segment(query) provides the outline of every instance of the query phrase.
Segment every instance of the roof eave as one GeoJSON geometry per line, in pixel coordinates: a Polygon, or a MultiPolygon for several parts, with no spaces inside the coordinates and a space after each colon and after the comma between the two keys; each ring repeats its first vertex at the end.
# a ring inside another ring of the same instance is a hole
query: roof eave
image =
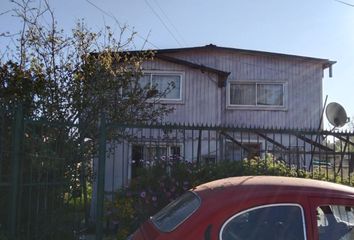
{"type": "Polygon", "coordinates": [[[157,53],[155,56],[155,58],[165,61],[171,62],[177,64],[183,65],[191,68],[198,69],[203,73],[205,72],[209,72],[217,75],[218,77],[218,87],[220,87],[221,88],[226,86],[226,81],[228,77],[230,74],[230,72],[226,72],[218,69],[213,68],[200,64],[198,64],[188,61],[172,57],[157,53]]]}
{"type": "Polygon", "coordinates": [[[156,54],[173,53],[196,50],[223,50],[236,52],[244,54],[253,55],[261,55],[279,57],[294,58],[298,58],[298,59],[311,61],[318,62],[323,64],[323,69],[328,68],[334,64],[336,63],[336,61],[332,61],[328,59],[312,57],[297,55],[288,54],[271,52],[254,50],[242,49],[237,48],[221,47],[211,44],[204,46],[190,47],[182,48],[160,49],[154,50],[156,54]]]}

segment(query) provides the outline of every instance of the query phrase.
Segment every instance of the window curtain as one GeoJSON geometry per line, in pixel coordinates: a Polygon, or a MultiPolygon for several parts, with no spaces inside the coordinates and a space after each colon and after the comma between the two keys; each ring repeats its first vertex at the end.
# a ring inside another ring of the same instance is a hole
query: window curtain
{"type": "Polygon", "coordinates": [[[257,87],[257,105],[280,106],[284,105],[283,104],[283,85],[281,84],[258,84],[257,87]]]}
{"type": "Polygon", "coordinates": [[[239,105],[256,105],[256,85],[254,84],[231,84],[230,87],[230,104],[239,105]]]}

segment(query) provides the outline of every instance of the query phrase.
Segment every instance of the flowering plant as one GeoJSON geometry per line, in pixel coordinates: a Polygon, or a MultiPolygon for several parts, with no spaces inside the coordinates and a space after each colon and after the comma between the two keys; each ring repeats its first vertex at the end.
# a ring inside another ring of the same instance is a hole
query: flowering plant
{"type": "Polygon", "coordinates": [[[226,177],[248,175],[272,175],[293,176],[306,177],[306,174],[297,172],[290,168],[285,163],[276,162],[270,158],[266,158],[265,160],[257,159],[238,161],[223,161],[216,164],[200,164],[192,163],[178,159],[174,158],[170,159],[163,159],[156,161],[141,169],[136,178],[132,179],[129,186],[116,193],[113,201],[110,205],[107,216],[110,222],[117,226],[117,239],[125,239],[127,235],[139,227],[139,225],[166,205],[181,195],[189,189],[206,182],[226,177]]]}

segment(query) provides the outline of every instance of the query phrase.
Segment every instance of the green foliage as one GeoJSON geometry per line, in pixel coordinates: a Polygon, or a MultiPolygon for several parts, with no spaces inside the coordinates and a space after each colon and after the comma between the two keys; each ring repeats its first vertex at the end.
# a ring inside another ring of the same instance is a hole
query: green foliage
{"type": "MultiPolygon", "coordinates": [[[[26,70],[22,69],[16,62],[9,61],[0,66],[0,107],[7,110],[15,107],[16,103],[20,102],[24,103],[24,114],[27,116],[32,116],[35,109],[39,107],[36,100],[43,94],[44,79],[42,75],[37,73],[33,70],[26,70]]],[[[8,113],[12,113],[9,110],[8,113]]]]}
{"type": "Polygon", "coordinates": [[[0,232],[0,240],[8,240],[9,239],[5,233],[1,231],[0,232]]]}
{"type": "Polygon", "coordinates": [[[81,20],[73,28],[71,33],[65,33],[59,26],[53,11],[47,1],[41,1],[42,5],[36,6],[31,0],[14,0],[13,16],[17,17],[22,26],[19,37],[13,41],[15,46],[11,48],[10,54],[0,54],[3,58],[0,62],[0,107],[10,108],[18,104],[25,105],[26,112],[25,116],[40,119],[80,123],[83,129],[87,130],[84,136],[96,137],[97,123],[101,112],[105,112],[109,120],[116,122],[152,122],[157,121],[173,109],[159,103],[158,99],[172,89],[173,85],[168,86],[164,91],[157,91],[155,86],[140,86],[139,80],[143,74],[141,64],[152,59],[155,54],[151,51],[128,51],[135,46],[133,41],[135,33],[127,34],[124,26],[115,34],[110,26],[103,26],[101,31],[93,31],[81,20]]]}
{"type": "MultiPolygon", "coordinates": [[[[84,193],[85,182],[90,180],[92,156],[96,154],[97,147],[99,118],[101,113],[105,113],[108,121],[136,123],[147,122],[157,122],[173,109],[159,103],[159,99],[174,86],[170,86],[163,92],[156,91],[156,86],[140,86],[139,80],[143,74],[142,63],[153,59],[153,52],[140,52],[128,51],[135,48],[133,40],[135,33],[127,34],[124,25],[116,35],[109,26],[104,26],[101,31],[93,31],[80,20],[70,33],[66,33],[60,28],[48,1],[12,0],[13,7],[9,14],[18,18],[21,27],[5,53],[0,51],[0,115],[1,149],[6,149],[0,153],[3,158],[1,163],[0,182],[10,183],[12,138],[15,128],[19,129],[23,126],[12,127],[17,106],[22,106],[23,112],[24,127],[17,145],[21,156],[21,177],[20,182],[26,186],[21,188],[20,201],[22,217],[16,222],[21,228],[30,233],[41,228],[43,239],[52,239],[53,232],[59,232],[62,239],[68,239],[64,232],[72,235],[73,220],[77,221],[71,213],[82,216],[81,209],[70,207],[78,196],[89,195],[84,193]],[[57,231],[53,219],[58,221],[57,231]]],[[[0,216],[7,216],[8,198],[0,197],[0,216]]],[[[118,130],[107,132],[107,142],[122,134],[118,130]]],[[[0,33],[0,37],[6,36],[0,33]]]]}
{"type": "Polygon", "coordinates": [[[116,193],[115,197],[113,202],[108,202],[106,215],[107,219],[112,225],[116,227],[117,232],[116,239],[125,239],[127,235],[136,229],[139,225],[166,205],[189,189],[207,182],[223,178],[239,176],[258,175],[285,176],[291,177],[310,178],[352,185],[354,182],[352,178],[350,183],[348,179],[342,179],[340,176],[316,169],[310,172],[292,167],[282,162],[274,160],[271,155],[267,155],[265,159],[254,158],[254,159],[238,161],[221,161],[217,164],[199,165],[193,163],[182,161],[158,161],[146,168],[141,169],[137,178],[133,179],[128,187],[116,193]]]}
{"type": "Polygon", "coordinates": [[[250,175],[268,175],[298,177],[309,177],[304,171],[298,171],[289,167],[283,163],[273,161],[270,157],[264,160],[256,159],[237,161],[222,161],[217,164],[203,165],[182,161],[158,161],[148,168],[141,169],[137,178],[133,178],[129,187],[120,191],[116,194],[113,202],[107,203],[107,219],[117,230],[117,239],[125,239],[126,236],[133,231],[144,221],[150,216],[154,214],[164,206],[181,195],[187,190],[204,183],[221,178],[250,175]]]}

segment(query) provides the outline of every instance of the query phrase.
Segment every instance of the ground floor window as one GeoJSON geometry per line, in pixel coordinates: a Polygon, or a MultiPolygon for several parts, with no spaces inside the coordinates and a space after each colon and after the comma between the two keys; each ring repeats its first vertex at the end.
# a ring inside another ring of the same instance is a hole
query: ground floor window
{"type": "Polygon", "coordinates": [[[137,176],[138,169],[153,164],[157,161],[164,160],[180,160],[181,154],[181,146],[174,144],[175,145],[169,144],[152,144],[149,143],[145,144],[132,144],[132,176],[133,178],[137,176]]]}
{"type": "Polygon", "coordinates": [[[250,159],[261,156],[261,148],[262,144],[258,142],[250,142],[239,144],[232,141],[227,141],[226,144],[226,150],[225,154],[227,160],[237,160],[250,159]]]}

